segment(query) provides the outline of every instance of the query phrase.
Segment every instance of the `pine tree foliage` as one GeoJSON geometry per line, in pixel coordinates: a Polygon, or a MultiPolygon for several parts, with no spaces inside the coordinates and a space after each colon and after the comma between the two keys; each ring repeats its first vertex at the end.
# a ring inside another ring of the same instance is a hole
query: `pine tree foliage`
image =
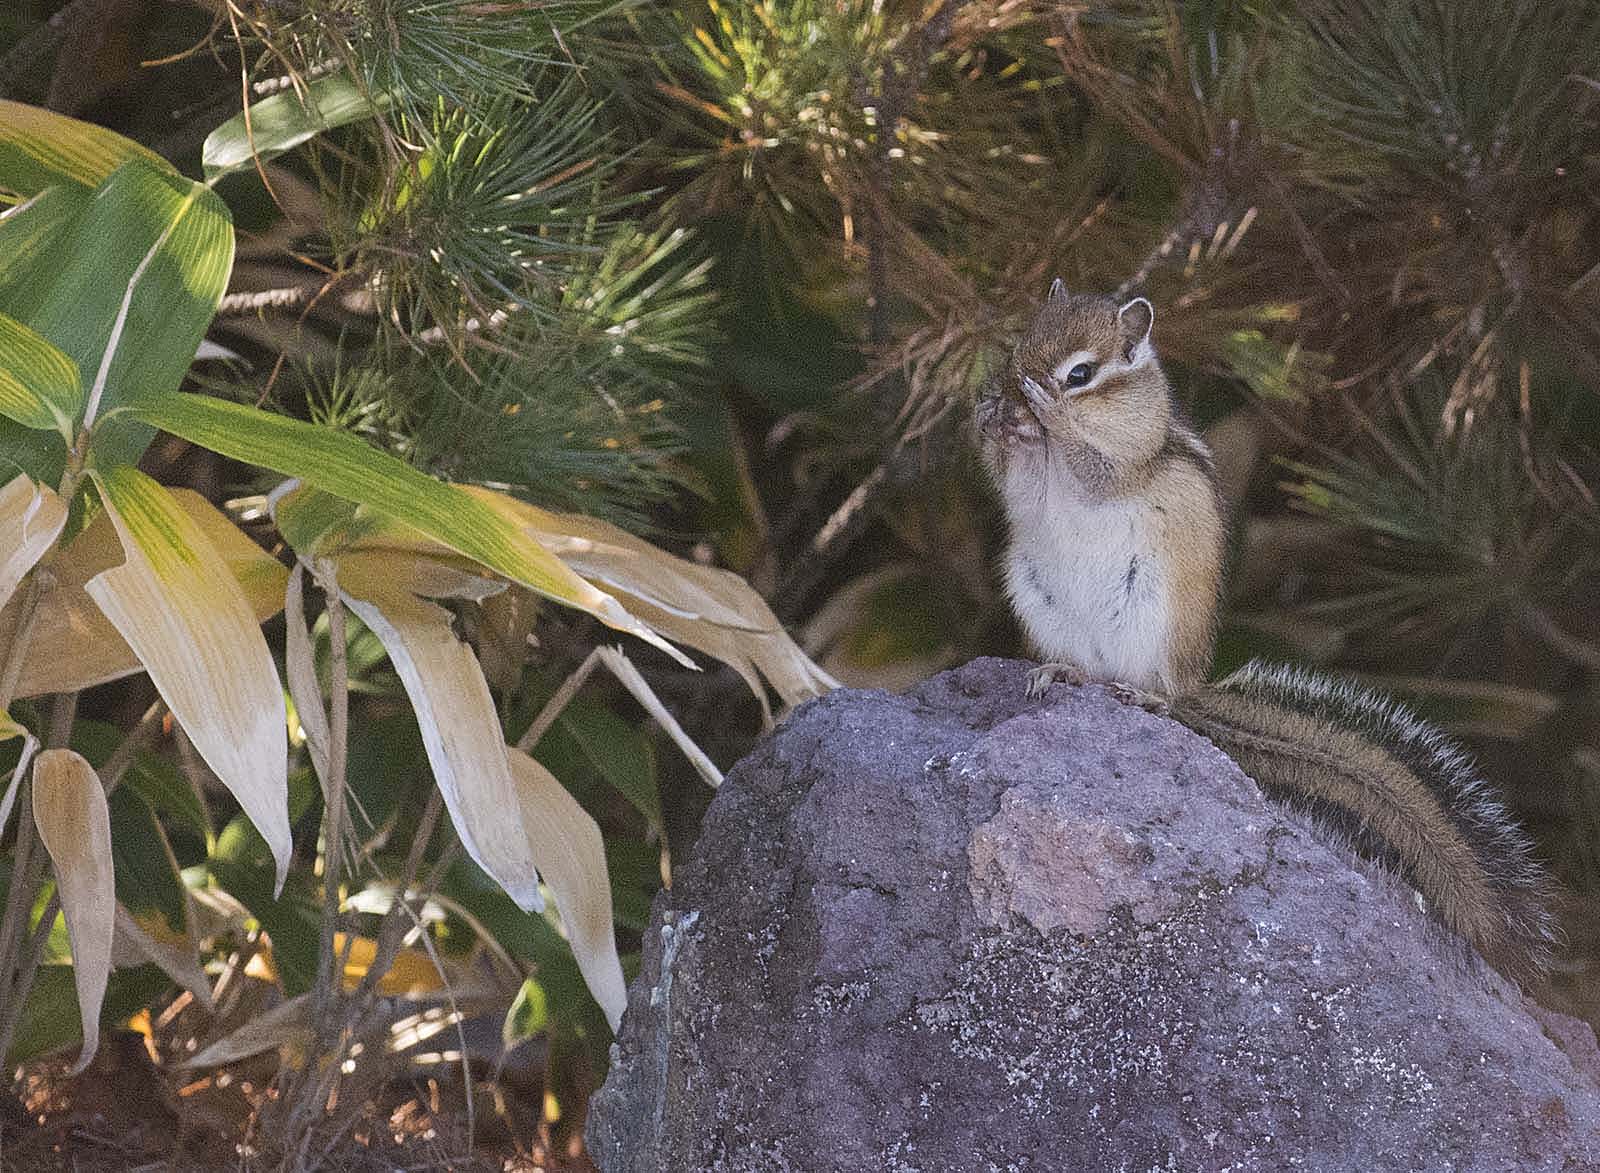
{"type": "MultiPolygon", "coordinates": [[[[1204,0],[896,5],[729,3],[684,4],[682,47],[660,88],[675,116],[658,157],[683,175],[666,210],[679,224],[732,223],[742,266],[781,277],[790,306],[823,307],[868,361],[844,397],[821,394],[766,442],[792,464],[748,524],[799,566],[779,595],[793,615],[822,605],[828,631],[839,631],[839,599],[857,599],[858,623],[874,622],[873,582],[926,585],[917,620],[943,630],[901,642],[947,660],[992,649],[1005,629],[1003,601],[959,566],[995,541],[992,511],[958,453],[965,406],[1058,274],[1072,288],[1145,294],[1157,304],[1156,344],[1197,415],[1252,438],[1240,452],[1240,550],[1225,659],[1252,650],[1325,658],[1378,680],[1400,681],[1443,718],[1533,736],[1529,722],[1484,711],[1530,690],[1552,707],[1595,692],[1600,661],[1594,574],[1600,555],[1597,385],[1600,236],[1592,194],[1600,152],[1600,6],[1520,0],[1204,0]],[[870,574],[845,551],[875,550],[870,574]],[[866,442],[847,420],[877,421],[866,442]],[[1448,698],[1475,696],[1471,715],[1448,698]]],[[[1551,853],[1570,862],[1600,836],[1587,762],[1600,730],[1580,706],[1540,763],[1512,762],[1511,779],[1528,809],[1547,806],[1554,776],[1576,778],[1551,853]]],[[[888,644],[840,637],[838,668],[897,675],[859,649],[888,644]]]]}
{"type": "MultiPolygon", "coordinates": [[[[646,509],[682,478],[671,457],[679,447],[662,395],[698,385],[714,335],[704,257],[690,254],[690,232],[644,224],[636,126],[609,111],[617,81],[610,59],[591,71],[587,54],[632,34],[630,6],[589,2],[480,4],[458,0],[299,1],[231,12],[240,54],[253,54],[251,74],[258,92],[311,92],[318,79],[337,73],[354,81],[371,99],[376,115],[315,138],[261,175],[265,194],[301,225],[286,251],[262,258],[263,282],[280,282],[287,258],[301,293],[284,304],[301,310],[288,351],[304,359],[287,375],[276,368],[269,391],[287,403],[299,394],[436,473],[509,486],[536,501],[643,523],[646,509]],[[307,344],[308,322],[318,326],[327,345],[307,344]]],[[[265,331],[247,320],[240,327],[258,342],[265,331]]]]}

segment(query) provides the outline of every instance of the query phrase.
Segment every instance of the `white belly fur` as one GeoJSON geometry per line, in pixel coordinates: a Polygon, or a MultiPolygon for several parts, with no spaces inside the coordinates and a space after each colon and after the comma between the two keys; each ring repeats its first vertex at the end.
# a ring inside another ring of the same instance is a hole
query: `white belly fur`
{"type": "Polygon", "coordinates": [[[1168,571],[1154,552],[1162,547],[1150,531],[1156,520],[1147,505],[1134,499],[1087,500],[1058,483],[1034,500],[1032,509],[1014,514],[1012,542],[1006,557],[1006,582],[1017,616],[1045,659],[1075,663],[1098,681],[1119,682],[1154,691],[1170,691],[1169,655],[1171,631],[1168,571]]]}

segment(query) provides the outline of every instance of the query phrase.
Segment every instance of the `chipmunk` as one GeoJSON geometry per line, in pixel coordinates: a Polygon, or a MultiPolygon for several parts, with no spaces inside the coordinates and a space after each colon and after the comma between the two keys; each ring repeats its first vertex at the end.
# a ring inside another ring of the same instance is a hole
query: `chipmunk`
{"type": "Polygon", "coordinates": [[[1148,300],[1069,295],[1059,278],[1002,372],[981,393],[975,414],[980,449],[1002,499],[1011,534],[1003,566],[1007,591],[1026,634],[1047,661],[1029,675],[1028,695],[1039,696],[1055,681],[1104,683],[1121,699],[1180,720],[1233,757],[1271,799],[1309,813],[1358,851],[1391,867],[1415,888],[1434,917],[1497,964],[1520,974],[1543,968],[1554,936],[1544,877],[1527,839],[1459,748],[1390,699],[1306,670],[1253,663],[1218,683],[1207,683],[1218,624],[1227,524],[1212,455],[1175,400],[1151,342],[1154,309],[1148,300]]]}

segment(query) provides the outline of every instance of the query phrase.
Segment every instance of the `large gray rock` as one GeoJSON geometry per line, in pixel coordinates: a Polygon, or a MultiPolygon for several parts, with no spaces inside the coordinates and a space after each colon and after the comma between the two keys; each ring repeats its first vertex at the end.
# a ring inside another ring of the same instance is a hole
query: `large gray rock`
{"type": "Polygon", "coordinates": [[[1281,1170],[1600,1170],[1600,1095],[1594,1031],[1568,1020],[1546,1034],[1518,992],[1427,924],[1408,890],[1331,846],[1294,816],[1267,804],[1228,758],[1178,725],[1119,704],[1098,687],[1055,687],[1043,704],[1023,699],[1024,664],[981,659],[901,695],[843,691],[808,705],[734,770],[711,806],[696,850],[658,901],[610,1076],[592,1106],[587,1141],[602,1170],[1281,1170]]]}

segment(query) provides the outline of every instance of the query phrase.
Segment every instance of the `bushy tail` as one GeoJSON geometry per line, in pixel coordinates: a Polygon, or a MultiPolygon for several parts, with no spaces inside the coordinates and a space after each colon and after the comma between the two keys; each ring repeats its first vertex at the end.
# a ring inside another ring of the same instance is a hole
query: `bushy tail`
{"type": "Polygon", "coordinates": [[[1528,976],[1546,967],[1555,934],[1546,875],[1534,859],[1531,844],[1463,751],[1391,698],[1301,669],[1255,663],[1172,704],[1173,716],[1226,751],[1270,798],[1306,812],[1348,840],[1357,851],[1394,869],[1420,892],[1432,915],[1495,963],[1528,976]]]}

